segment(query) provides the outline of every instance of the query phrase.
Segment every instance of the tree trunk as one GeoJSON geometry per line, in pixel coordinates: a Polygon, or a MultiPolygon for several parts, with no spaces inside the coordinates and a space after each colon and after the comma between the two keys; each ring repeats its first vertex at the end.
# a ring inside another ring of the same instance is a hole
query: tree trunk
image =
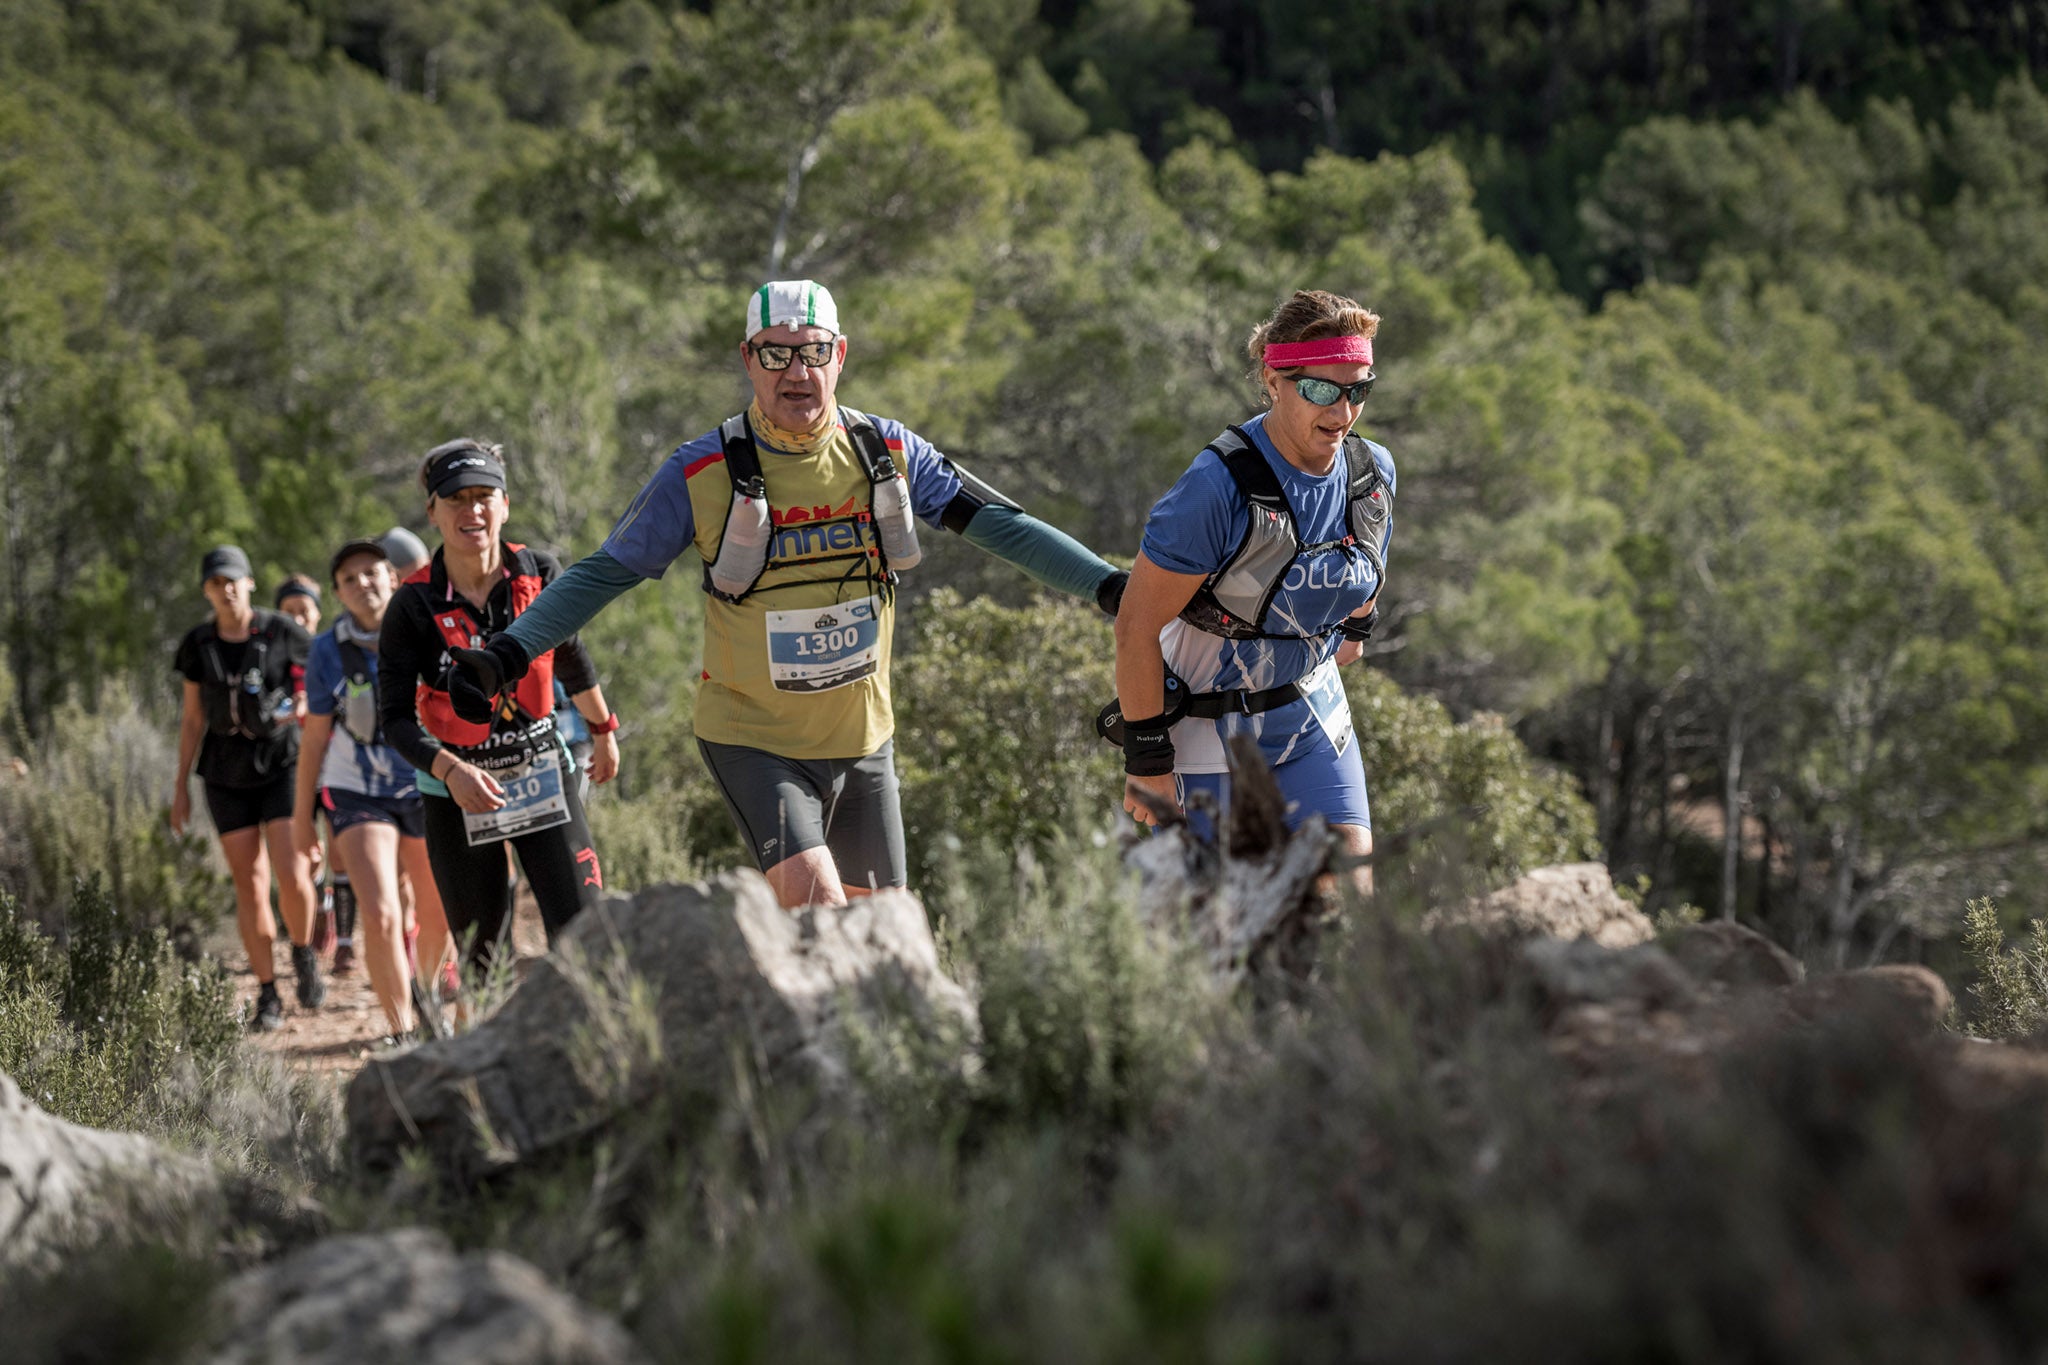
{"type": "Polygon", "coordinates": [[[1610,684],[1603,692],[1598,728],[1595,792],[1597,828],[1604,847],[1612,854],[1616,851],[1615,832],[1615,813],[1619,759],[1616,745],[1612,677],[1610,672],[1610,684]]]}
{"type": "Polygon", "coordinates": [[[1342,154],[1344,149],[1339,125],[1336,93],[1333,76],[1327,61],[1317,64],[1318,79],[1316,98],[1318,114],[1323,127],[1323,143],[1333,152],[1342,154]]]}
{"type": "Polygon", "coordinates": [[[802,147],[792,149],[788,163],[783,197],[772,236],[765,274],[767,279],[778,279],[787,253],[789,233],[805,176],[816,164],[824,131],[822,126],[802,147]]]}
{"type": "Polygon", "coordinates": [[[1849,946],[1859,913],[1854,894],[1854,867],[1860,848],[1860,832],[1856,821],[1852,819],[1845,822],[1831,822],[1830,841],[1833,864],[1828,904],[1829,956],[1835,971],[1843,970],[1847,965],[1849,946]]]}
{"type": "Polygon", "coordinates": [[[1738,896],[1742,829],[1741,784],[1745,734],[1743,709],[1739,705],[1732,708],[1729,715],[1724,771],[1724,822],[1720,918],[1727,921],[1735,920],[1738,896]]]}
{"type": "Polygon", "coordinates": [[[1779,97],[1788,97],[1797,89],[1800,47],[1804,29],[1797,0],[1780,0],[1778,21],[1776,86],[1779,97]]]}
{"type": "Polygon", "coordinates": [[[10,670],[13,676],[17,714],[23,726],[33,731],[35,718],[31,705],[32,691],[30,673],[26,530],[18,430],[15,419],[23,384],[20,370],[11,367],[0,390],[0,480],[5,490],[5,552],[9,589],[7,632],[10,670]]]}

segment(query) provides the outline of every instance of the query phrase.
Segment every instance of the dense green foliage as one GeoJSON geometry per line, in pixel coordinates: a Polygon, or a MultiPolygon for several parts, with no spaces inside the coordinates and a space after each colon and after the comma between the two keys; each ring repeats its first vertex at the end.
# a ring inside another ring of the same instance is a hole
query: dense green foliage
{"type": "Polygon", "coordinates": [[[0,1072],[9,1075],[41,1106],[71,1121],[101,1127],[147,1127],[159,1131],[196,1124],[204,1110],[201,1078],[233,1059],[241,1028],[225,973],[217,963],[187,964],[176,958],[162,932],[136,932],[112,908],[97,880],[81,882],[72,895],[63,947],[25,920],[14,898],[0,891],[0,1072]]]}
{"type": "MultiPolygon", "coordinates": [[[[27,757],[68,700],[103,709],[122,680],[163,701],[166,647],[202,610],[187,567],[208,542],[241,539],[269,585],[344,536],[419,517],[411,462],[432,441],[465,430],[509,443],[517,535],[581,555],[665,452],[734,406],[733,299],[767,271],[826,277],[855,337],[848,399],[902,417],[1038,512],[1114,555],[1133,551],[1145,511],[1204,439],[1248,409],[1238,339],[1291,286],[1344,290],[1384,313],[1382,381],[1365,428],[1394,451],[1402,474],[1387,628],[1369,663],[1465,715],[1497,712],[1593,798],[1598,843],[1624,880],[1648,874],[1652,907],[1691,902],[1757,919],[1809,956],[1887,956],[1953,932],[1963,902],[2003,880],[2011,912],[2037,915],[2048,490],[2039,247],[2048,237],[2048,104],[2030,73],[2043,28],[2025,16],[1926,3],[1479,6],[1454,25],[1427,0],[1354,9],[1176,0],[882,0],[776,7],[515,1],[157,0],[121,5],[0,4],[0,445],[8,728],[27,757]]],[[[599,822],[626,873],[669,876],[723,855],[723,820],[695,773],[687,719],[698,610],[689,566],[617,603],[589,633],[628,729],[626,774],[599,822]]],[[[963,692],[1010,693],[1002,714],[1057,726],[1050,769],[992,774],[989,807],[1042,838],[1114,791],[1049,805],[1032,782],[1083,780],[1091,627],[1075,621],[1053,667],[1003,676],[993,655],[963,692]]],[[[1010,740],[924,685],[921,771],[1010,740]]],[[[941,546],[907,589],[1017,598],[1016,575],[960,546],[941,546]]],[[[965,809],[956,775],[916,812],[928,867],[937,812],[965,809]]]]}

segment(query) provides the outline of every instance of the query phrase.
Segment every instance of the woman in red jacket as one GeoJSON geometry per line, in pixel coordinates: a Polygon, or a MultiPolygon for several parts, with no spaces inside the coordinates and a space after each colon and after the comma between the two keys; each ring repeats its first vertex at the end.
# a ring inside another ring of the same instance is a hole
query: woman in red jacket
{"type": "Polygon", "coordinates": [[[415,768],[424,803],[427,851],[452,933],[475,932],[469,951],[472,962],[486,963],[510,927],[510,873],[503,845],[514,848],[551,939],[578,911],[595,902],[602,889],[602,873],[573,777],[573,762],[554,724],[553,678],[558,675],[596,740],[589,775],[594,784],[609,781],[617,769],[616,722],[604,700],[590,655],[574,637],[558,646],[480,723],[458,717],[446,690],[447,649],[472,647],[509,625],[561,570],[553,555],[503,539],[510,508],[501,448],[465,438],[438,446],[423,460],[420,475],[429,517],[443,544],[426,567],[402,584],[386,612],[377,682],[380,719],[387,739],[415,768]]]}

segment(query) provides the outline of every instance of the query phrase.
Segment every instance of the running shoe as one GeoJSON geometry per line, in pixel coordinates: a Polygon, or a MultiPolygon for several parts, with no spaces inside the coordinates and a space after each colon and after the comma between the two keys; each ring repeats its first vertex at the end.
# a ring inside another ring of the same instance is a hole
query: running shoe
{"type": "Polygon", "coordinates": [[[254,1028],[261,1031],[274,1031],[282,1026],[283,1016],[281,1000],[274,981],[262,983],[252,1023],[254,1028]]]}
{"type": "Polygon", "coordinates": [[[293,945],[292,958],[295,972],[297,998],[301,1008],[316,1009],[325,1001],[327,986],[319,971],[318,954],[310,945],[293,945]]]}
{"type": "Polygon", "coordinates": [[[334,975],[346,975],[354,969],[356,959],[354,943],[350,940],[340,940],[335,944],[331,970],[334,975]]]}

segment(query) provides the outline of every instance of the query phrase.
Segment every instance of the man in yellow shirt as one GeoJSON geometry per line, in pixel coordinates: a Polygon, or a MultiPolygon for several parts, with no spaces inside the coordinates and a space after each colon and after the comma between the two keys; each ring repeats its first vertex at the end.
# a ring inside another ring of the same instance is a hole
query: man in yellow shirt
{"type": "Polygon", "coordinates": [[[1093,599],[1113,615],[1126,575],[975,479],[901,423],[840,406],[836,390],[849,350],[829,291],[805,280],[771,282],[748,297],[740,355],[754,396],[748,409],[674,451],[625,511],[600,551],[572,567],[483,651],[458,651],[449,689],[458,706],[479,712],[537,656],[574,632],[625,589],[663,573],[690,546],[704,562],[705,644],[694,722],[701,752],[745,841],[784,905],[825,904],[907,880],[896,773],[889,682],[897,578],[921,559],[916,522],[957,533],[1056,589],[1093,599]]]}

